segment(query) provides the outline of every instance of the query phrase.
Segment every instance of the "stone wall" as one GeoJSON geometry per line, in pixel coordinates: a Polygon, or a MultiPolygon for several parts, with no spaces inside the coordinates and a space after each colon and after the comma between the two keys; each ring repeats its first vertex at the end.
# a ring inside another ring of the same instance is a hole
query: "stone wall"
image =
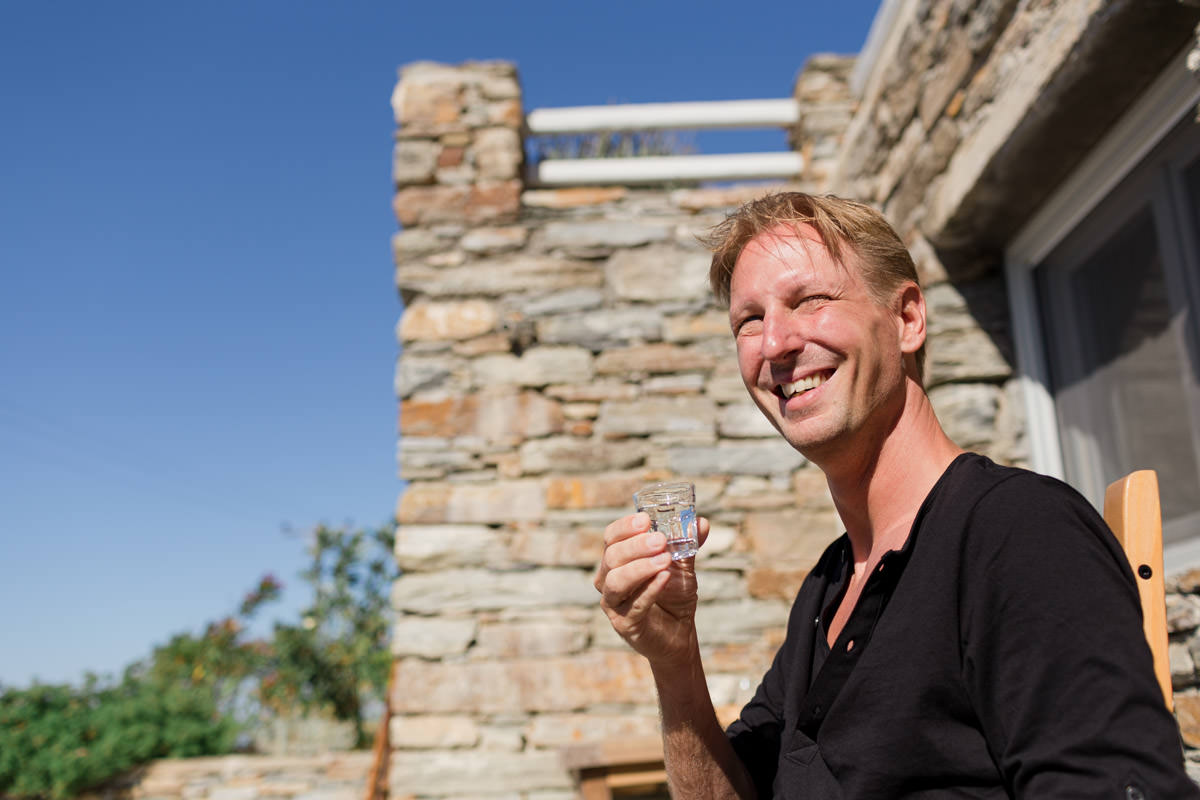
{"type": "MultiPolygon", "coordinates": [[[[831,182],[832,191],[862,199],[881,208],[905,239],[917,260],[932,306],[931,395],[953,436],[966,447],[989,430],[992,421],[1012,417],[1017,400],[1007,367],[1011,363],[1007,298],[1002,273],[1003,247],[1171,59],[1193,39],[1200,8],[1170,0],[901,0],[895,23],[865,84],[857,110],[844,135],[831,182]],[[979,325],[950,334],[938,311],[948,304],[979,325]],[[987,355],[984,362],[954,356],[964,346],[987,355]],[[949,406],[968,408],[957,423],[947,412],[949,406]]],[[[1167,582],[1172,675],[1183,738],[1191,749],[1200,745],[1200,573],[1190,573],[1167,582]]],[[[1025,453],[1018,432],[1009,451],[1018,461],[1025,453]]],[[[1000,430],[1018,430],[1004,422],[1000,430]]]]}
{"type": "Polygon", "coordinates": [[[78,800],[362,800],[371,761],[371,752],[356,751],[299,757],[240,755],[183,759],[163,759],[138,769],[100,791],[83,795],[78,800]]]}
{"type": "MultiPolygon", "coordinates": [[[[591,580],[606,523],[631,510],[631,492],[642,483],[680,475],[696,482],[699,509],[714,525],[701,557],[699,627],[713,701],[727,719],[749,698],[780,641],[791,599],[808,567],[840,530],[821,473],[783,442],[750,402],[738,376],[726,313],[708,297],[707,254],[694,239],[733,207],[769,187],[642,189],[584,187],[552,190],[522,187],[521,92],[512,66],[490,62],[459,67],[418,63],[403,70],[394,98],[399,128],[394,161],[395,211],[404,229],[393,239],[397,284],[405,302],[395,389],[401,400],[400,472],[409,483],[398,504],[396,608],[391,781],[392,795],[571,798],[576,786],[560,760],[563,746],[597,739],[658,736],[657,708],[649,671],[618,639],[599,610],[591,580]]],[[[1007,463],[1024,460],[1021,430],[1008,380],[1004,307],[979,315],[996,281],[952,285],[918,246],[926,277],[932,276],[929,376],[933,401],[952,436],[1007,463]]],[[[846,91],[846,59],[816,58],[799,76],[795,90],[805,109],[792,145],[810,157],[797,189],[825,189],[854,107],[846,91]]]]}

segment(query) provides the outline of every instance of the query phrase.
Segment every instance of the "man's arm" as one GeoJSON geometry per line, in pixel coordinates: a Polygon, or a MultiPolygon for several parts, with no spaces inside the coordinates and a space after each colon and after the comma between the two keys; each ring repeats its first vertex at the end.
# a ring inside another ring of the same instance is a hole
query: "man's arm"
{"type": "Polygon", "coordinates": [[[1016,797],[1126,797],[1139,791],[1146,797],[1200,798],[1200,792],[1185,775],[1177,726],[1163,704],[1141,628],[1140,608],[1128,565],[1102,521],[1081,497],[1065,487],[1031,476],[1004,482],[979,503],[967,545],[968,566],[963,576],[964,607],[962,621],[964,676],[990,745],[1007,784],[1016,797]]]}
{"type": "MultiPolygon", "coordinates": [[[[660,533],[649,531],[649,517],[640,513],[617,520],[606,528],[604,553],[594,583],[601,596],[601,605],[617,633],[636,651],[648,659],[655,679],[663,720],[664,756],[673,796],[755,799],[754,785],[719,724],[707,688],[695,628],[697,593],[693,559],[674,562],[666,551],[666,538],[660,533]]],[[[708,522],[700,519],[698,528],[702,544],[708,533],[708,522]]]]}

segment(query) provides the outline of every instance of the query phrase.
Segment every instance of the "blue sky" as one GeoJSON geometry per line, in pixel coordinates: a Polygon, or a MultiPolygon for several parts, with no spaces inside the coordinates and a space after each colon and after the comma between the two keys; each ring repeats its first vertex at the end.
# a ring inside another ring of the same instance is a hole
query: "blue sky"
{"type": "MultiPolygon", "coordinates": [[[[258,576],[271,571],[288,585],[279,614],[286,617],[307,601],[296,576],[304,564],[303,533],[319,522],[376,525],[390,516],[401,485],[395,475],[394,326],[401,309],[392,285],[389,169],[394,124],[388,102],[398,66],[417,60],[458,61],[498,58],[517,62],[528,109],[552,106],[788,96],[798,68],[814,52],[857,52],[865,40],[877,0],[780,4],[741,16],[737,5],[713,2],[363,2],[11,2],[0,4],[0,572],[0,685],[78,680],[86,669],[113,674],[170,636],[230,612],[258,576]]],[[[783,148],[781,132],[701,137],[700,150],[783,148]]]]}

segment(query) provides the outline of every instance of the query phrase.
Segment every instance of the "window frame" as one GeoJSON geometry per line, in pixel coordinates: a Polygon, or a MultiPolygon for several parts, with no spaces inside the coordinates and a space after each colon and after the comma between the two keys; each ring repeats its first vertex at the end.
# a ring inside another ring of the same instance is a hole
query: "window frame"
{"type": "MultiPolygon", "coordinates": [[[[1195,115],[1200,101],[1200,81],[1187,69],[1188,46],[1169,62],[1165,70],[1011,240],[1005,252],[1004,261],[1016,358],[1015,374],[1024,402],[1032,469],[1059,478],[1065,478],[1061,438],[1050,380],[1033,272],[1167,136],[1187,114],[1195,115]]],[[[1164,551],[1165,568],[1173,572],[1200,565],[1200,536],[1166,544],[1164,551]]]]}

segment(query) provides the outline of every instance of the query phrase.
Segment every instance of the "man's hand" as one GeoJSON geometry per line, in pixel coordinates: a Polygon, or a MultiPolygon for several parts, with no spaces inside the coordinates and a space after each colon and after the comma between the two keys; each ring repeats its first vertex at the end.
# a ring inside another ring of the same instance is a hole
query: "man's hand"
{"type": "MultiPolygon", "coordinates": [[[[637,513],[614,521],[606,528],[604,552],[593,584],[602,595],[601,605],[617,633],[653,664],[681,664],[694,658],[695,638],[694,619],[697,601],[697,587],[693,558],[672,561],[666,549],[666,538],[662,533],[651,531],[649,517],[644,513],[637,513]]],[[[710,524],[703,518],[697,518],[697,528],[700,546],[705,542],[710,524]]]]}

